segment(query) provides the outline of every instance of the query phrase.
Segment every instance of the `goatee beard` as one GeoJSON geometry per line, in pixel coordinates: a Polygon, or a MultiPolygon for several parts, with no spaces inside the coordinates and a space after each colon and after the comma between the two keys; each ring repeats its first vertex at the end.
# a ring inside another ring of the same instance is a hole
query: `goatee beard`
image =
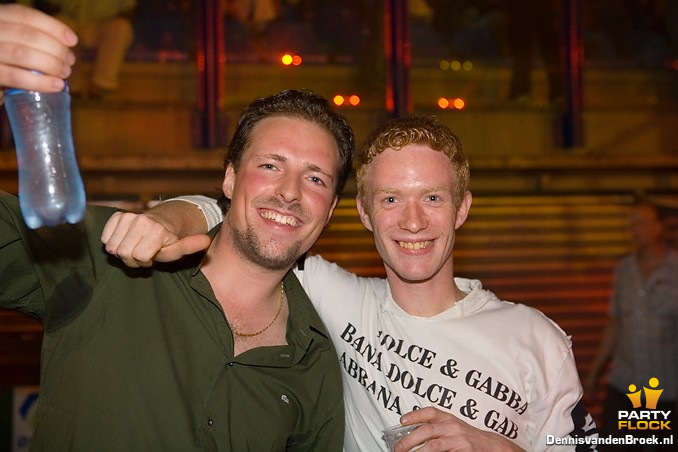
{"type": "Polygon", "coordinates": [[[242,232],[230,227],[230,231],[235,250],[245,258],[251,262],[261,267],[271,270],[280,270],[289,269],[297,260],[301,253],[301,242],[297,241],[290,245],[282,255],[272,255],[266,252],[261,242],[250,225],[246,231],[242,232]]]}

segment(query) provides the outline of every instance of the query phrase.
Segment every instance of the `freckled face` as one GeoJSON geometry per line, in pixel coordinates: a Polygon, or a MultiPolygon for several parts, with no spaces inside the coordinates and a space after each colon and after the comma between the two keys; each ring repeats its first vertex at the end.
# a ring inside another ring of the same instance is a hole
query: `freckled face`
{"type": "Polygon", "coordinates": [[[363,224],[374,233],[376,248],[384,261],[387,275],[409,282],[423,282],[447,272],[443,277],[448,278],[452,273],[455,232],[465,221],[471,201],[469,192],[459,210],[454,206],[455,178],[453,164],[444,153],[434,151],[425,145],[407,145],[399,150],[387,149],[374,158],[366,172],[367,207],[358,199],[358,207],[363,224]]]}
{"type": "Polygon", "coordinates": [[[237,252],[249,260],[268,269],[287,269],[313,245],[328,222],[336,204],[335,187],[339,169],[339,161],[337,145],[331,134],[317,124],[298,118],[282,116],[276,116],[261,120],[253,129],[249,147],[244,152],[239,169],[236,173],[231,165],[227,169],[223,187],[225,195],[232,201],[224,220],[224,226],[232,238],[237,252]]]}

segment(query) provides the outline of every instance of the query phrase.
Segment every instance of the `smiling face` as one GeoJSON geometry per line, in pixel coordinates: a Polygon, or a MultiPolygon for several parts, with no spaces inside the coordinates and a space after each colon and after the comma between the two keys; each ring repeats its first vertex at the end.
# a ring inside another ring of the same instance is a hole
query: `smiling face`
{"type": "Polygon", "coordinates": [[[231,164],[227,168],[223,186],[224,194],[231,200],[230,207],[224,219],[224,227],[232,239],[236,252],[251,262],[268,269],[284,269],[289,267],[313,245],[328,222],[336,204],[335,185],[339,170],[337,144],[332,135],[318,125],[303,119],[287,116],[272,116],[258,122],[253,130],[249,147],[244,151],[237,173],[231,164]]]}
{"type": "Polygon", "coordinates": [[[374,233],[376,247],[384,262],[389,281],[396,278],[404,282],[424,282],[438,277],[449,278],[453,275],[453,250],[456,230],[465,222],[471,202],[471,195],[466,191],[458,208],[455,201],[456,186],[454,166],[447,155],[422,144],[410,144],[398,150],[388,148],[374,157],[365,172],[365,184],[363,196],[356,199],[362,223],[374,233]]]}

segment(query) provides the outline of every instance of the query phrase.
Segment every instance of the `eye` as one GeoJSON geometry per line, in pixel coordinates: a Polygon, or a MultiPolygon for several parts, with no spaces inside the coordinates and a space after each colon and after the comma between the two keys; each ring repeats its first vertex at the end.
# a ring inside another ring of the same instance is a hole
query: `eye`
{"type": "Polygon", "coordinates": [[[441,198],[437,195],[430,195],[426,198],[430,201],[431,201],[435,202],[440,200],[441,198]]]}
{"type": "Polygon", "coordinates": [[[384,202],[388,204],[391,204],[396,202],[396,198],[392,196],[391,196],[384,198],[384,202]]]}
{"type": "Polygon", "coordinates": [[[269,170],[275,170],[276,168],[276,166],[274,164],[270,163],[265,163],[261,165],[261,169],[262,168],[269,170]]]}
{"type": "Polygon", "coordinates": [[[310,176],[309,179],[311,182],[317,185],[324,186],[326,186],[325,181],[321,178],[317,176],[310,176]]]}

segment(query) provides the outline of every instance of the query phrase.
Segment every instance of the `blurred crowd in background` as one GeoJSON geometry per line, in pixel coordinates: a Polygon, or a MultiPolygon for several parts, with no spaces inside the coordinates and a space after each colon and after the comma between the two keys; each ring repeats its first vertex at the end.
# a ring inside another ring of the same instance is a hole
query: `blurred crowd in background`
{"type": "MultiPolygon", "coordinates": [[[[281,52],[293,50],[306,55],[324,55],[331,59],[350,62],[370,51],[370,43],[381,39],[383,0],[337,0],[330,2],[322,0],[222,0],[226,50],[232,61],[255,58],[264,60],[281,52]]],[[[587,61],[598,63],[636,65],[646,68],[661,67],[678,56],[678,2],[667,0],[580,0],[581,28],[587,61]]],[[[478,58],[500,61],[511,57],[511,9],[515,0],[409,0],[413,62],[434,58],[478,58]]],[[[134,17],[134,39],[128,59],[156,59],[159,52],[178,58],[190,58],[194,50],[195,21],[194,16],[195,0],[147,0],[138,2],[134,17]]],[[[561,26],[560,14],[564,1],[540,2],[552,6],[555,31],[561,26]]],[[[540,12],[528,9],[533,19],[539,19],[540,12]]],[[[35,6],[40,7],[45,0],[34,0],[35,6]]]]}

